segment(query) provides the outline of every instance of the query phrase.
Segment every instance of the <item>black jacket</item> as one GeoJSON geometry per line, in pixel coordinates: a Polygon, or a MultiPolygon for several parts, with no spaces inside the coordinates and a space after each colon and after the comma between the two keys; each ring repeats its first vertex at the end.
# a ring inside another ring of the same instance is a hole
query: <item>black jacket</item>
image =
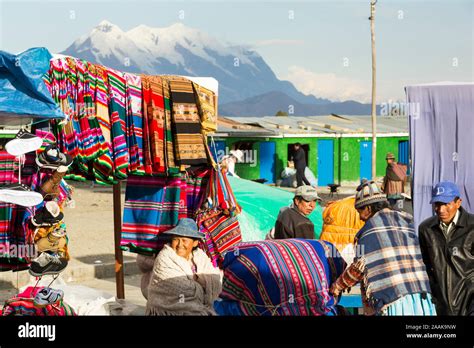
{"type": "Polygon", "coordinates": [[[474,215],[467,212],[461,206],[459,219],[453,230],[446,236],[439,226],[440,222],[438,216],[431,217],[421,223],[419,227],[419,241],[425,265],[429,276],[433,299],[435,303],[438,315],[474,315],[474,215]]]}
{"type": "Polygon", "coordinates": [[[306,157],[304,149],[301,147],[296,151],[295,151],[293,155],[294,167],[297,169],[305,169],[307,165],[306,162],[306,157]]]}
{"type": "Polygon", "coordinates": [[[306,217],[299,212],[296,207],[285,207],[280,210],[275,226],[274,238],[277,239],[297,238],[310,239],[315,239],[314,225],[309,218],[306,217]]]}

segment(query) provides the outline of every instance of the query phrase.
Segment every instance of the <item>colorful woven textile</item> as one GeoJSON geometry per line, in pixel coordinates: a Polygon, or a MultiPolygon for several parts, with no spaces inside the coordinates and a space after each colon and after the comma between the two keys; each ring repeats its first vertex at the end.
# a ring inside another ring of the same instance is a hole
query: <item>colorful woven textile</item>
{"type": "Polygon", "coordinates": [[[223,289],[220,297],[224,300],[221,307],[225,309],[226,304],[235,311],[236,302],[242,315],[260,316],[264,315],[301,316],[314,315],[336,315],[335,300],[328,290],[333,280],[342,273],[344,262],[332,244],[314,240],[288,239],[284,240],[263,241],[240,244],[226,254],[223,265],[224,270],[223,289]],[[327,255],[335,256],[328,258],[327,255]]]}
{"type": "Polygon", "coordinates": [[[189,173],[186,176],[186,195],[187,217],[195,219],[196,217],[196,213],[201,207],[206,197],[207,190],[211,169],[207,168],[201,168],[189,173]]]}
{"type": "Polygon", "coordinates": [[[154,253],[158,251],[158,235],[170,229],[176,225],[179,218],[186,217],[185,208],[185,202],[181,200],[182,180],[179,178],[168,178],[137,176],[131,175],[127,181],[123,220],[121,245],[124,250],[129,250],[135,252],[154,253]]]}
{"type": "Polygon", "coordinates": [[[143,91],[144,111],[147,115],[148,127],[148,132],[151,160],[153,172],[158,173],[165,173],[165,156],[164,151],[165,143],[164,135],[165,121],[163,91],[162,79],[158,76],[143,76],[143,91]]]}
{"type": "MultiPolygon", "coordinates": [[[[35,207],[28,208],[8,203],[0,202],[0,271],[21,270],[26,268],[29,263],[29,259],[33,257],[33,249],[32,230],[27,222],[35,212],[35,207]]],[[[0,185],[14,183],[18,183],[18,175],[19,163],[16,158],[5,151],[6,150],[0,150],[0,185]]],[[[25,155],[25,161],[22,168],[22,173],[21,182],[34,190],[38,185],[39,178],[37,172],[35,164],[35,155],[30,153],[25,155]]]]}
{"type": "Polygon", "coordinates": [[[21,293],[6,301],[2,313],[3,316],[8,316],[12,315],[19,316],[75,316],[77,315],[72,307],[61,300],[57,303],[53,305],[48,305],[40,307],[34,304],[33,299],[38,292],[45,287],[28,287],[21,293]]]}
{"type": "Polygon", "coordinates": [[[217,132],[217,109],[215,101],[215,97],[213,92],[193,82],[193,86],[197,96],[197,104],[201,120],[202,127],[204,132],[217,132]]]}
{"type": "Polygon", "coordinates": [[[181,218],[188,217],[195,218],[197,212],[206,196],[206,190],[210,169],[199,169],[184,176],[172,178],[153,177],[132,175],[128,178],[126,192],[121,244],[122,249],[145,254],[155,253],[162,249],[163,243],[159,235],[175,226],[181,218]]]}
{"type": "Polygon", "coordinates": [[[164,107],[165,117],[165,154],[167,166],[168,174],[175,174],[179,172],[179,168],[177,166],[175,161],[174,148],[174,144],[172,130],[171,105],[170,96],[169,82],[166,78],[162,78],[163,88],[164,107]]]}
{"type": "Polygon", "coordinates": [[[143,142],[142,140],[143,136],[142,97],[142,84],[141,77],[134,74],[124,73],[127,84],[127,116],[126,123],[127,139],[130,155],[130,163],[129,170],[135,172],[143,172],[143,142]]]}
{"type": "Polygon", "coordinates": [[[110,119],[112,130],[113,156],[115,167],[114,175],[118,179],[123,179],[127,178],[127,173],[129,162],[129,152],[127,147],[126,132],[126,81],[123,73],[109,68],[107,71],[108,76],[110,101],[109,105],[110,119]]]}
{"type": "Polygon", "coordinates": [[[184,78],[176,77],[170,77],[169,84],[171,92],[172,108],[172,120],[175,144],[175,160],[178,165],[208,165],[208,160],[205,145],[205,140],[203,134],[193,88],[192,82],[184,78]]]}
{"type": "Polygon", "coordinates": [[[370,218],[356,235],[357,243],[363,255],[358,257],[364,257],[366,266],[362,286],[366,291],[368,303],[378,312],[383,307],[408,294],[423,293],[431,293],[428,277],[422,258],[417,235],[413,225],[413,218],[407,213],[384,209],[370,218]]]}

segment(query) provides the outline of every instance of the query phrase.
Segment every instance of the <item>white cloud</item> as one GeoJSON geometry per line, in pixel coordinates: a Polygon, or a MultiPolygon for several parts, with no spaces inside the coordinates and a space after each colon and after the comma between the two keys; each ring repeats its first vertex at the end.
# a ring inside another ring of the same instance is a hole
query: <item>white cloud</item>
{"type": "Polygon", "coordinates": [[[257,41],[254,45],[254,47],[273,46],[287,46],[304,45],[304,40],[294,40],[274,39],[268,39],[270,40],[265,40],[257,41]]]}
{"type": "Polygon", "coordinates": [[[288,75],[283,79],[285,79],[293,83],[297,89],[306,94],[310,94],[333,101],[340,101],[353,100],[365,103],[371,103],[371,81],[355,80],[343,77],[340,77],[332,73],[320,74],[309,71],[301,67],[295,66],[288,67],[288,75]]]}

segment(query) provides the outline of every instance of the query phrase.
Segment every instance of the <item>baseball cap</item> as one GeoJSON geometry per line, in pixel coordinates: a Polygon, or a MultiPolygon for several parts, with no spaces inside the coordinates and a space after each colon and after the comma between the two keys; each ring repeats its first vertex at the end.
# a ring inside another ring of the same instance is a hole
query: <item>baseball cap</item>
{"type": "Polygon", "coordinates": [[[317,200],[321,201],[321,199],[318,195],[316,189],[310,186],[300,186],[296,189],[295,194],[295,196],[301,196],[304,200],[309,201],[313,201],[317,200]]]}
{"type": "Polygon", "coordinates": [[[448,181],[444,181],[435,185],[432,191],[432,198],[430,204],[438,202],[447,203],[453,201],[455,197],[460,197],[460,193],[458,188],[456,184],[452,182],[448,181]]]}

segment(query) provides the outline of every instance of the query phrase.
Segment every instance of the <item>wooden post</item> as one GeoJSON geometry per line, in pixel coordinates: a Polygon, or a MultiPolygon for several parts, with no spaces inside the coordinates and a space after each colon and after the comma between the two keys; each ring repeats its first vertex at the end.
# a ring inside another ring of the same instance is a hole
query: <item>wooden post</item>
{"type": "Polygon", "coordinates": [[[114,225],[114,233],[115,255],[115,264],[116,286],[116,295],[118,299],[124,299],[125,297],[124,283],[123,260],[123,254],[120,248],[121,232],[122,228],[121,205],[121,182],[119,181],[118,183],[113,185],[113,203],[114,225]]]}
{"type": "Polygon", "coordinates": [[[376,144],[377,140],[376,135],[376,61],[375,38],[375,6],[378,0],[371,2],[371,14],[370,18],[371,24],[371,32],[372,54],[372,107],[371,111],[372,125],[372,180],[376,180],[376,154],[377,148],[376,144]]]}

